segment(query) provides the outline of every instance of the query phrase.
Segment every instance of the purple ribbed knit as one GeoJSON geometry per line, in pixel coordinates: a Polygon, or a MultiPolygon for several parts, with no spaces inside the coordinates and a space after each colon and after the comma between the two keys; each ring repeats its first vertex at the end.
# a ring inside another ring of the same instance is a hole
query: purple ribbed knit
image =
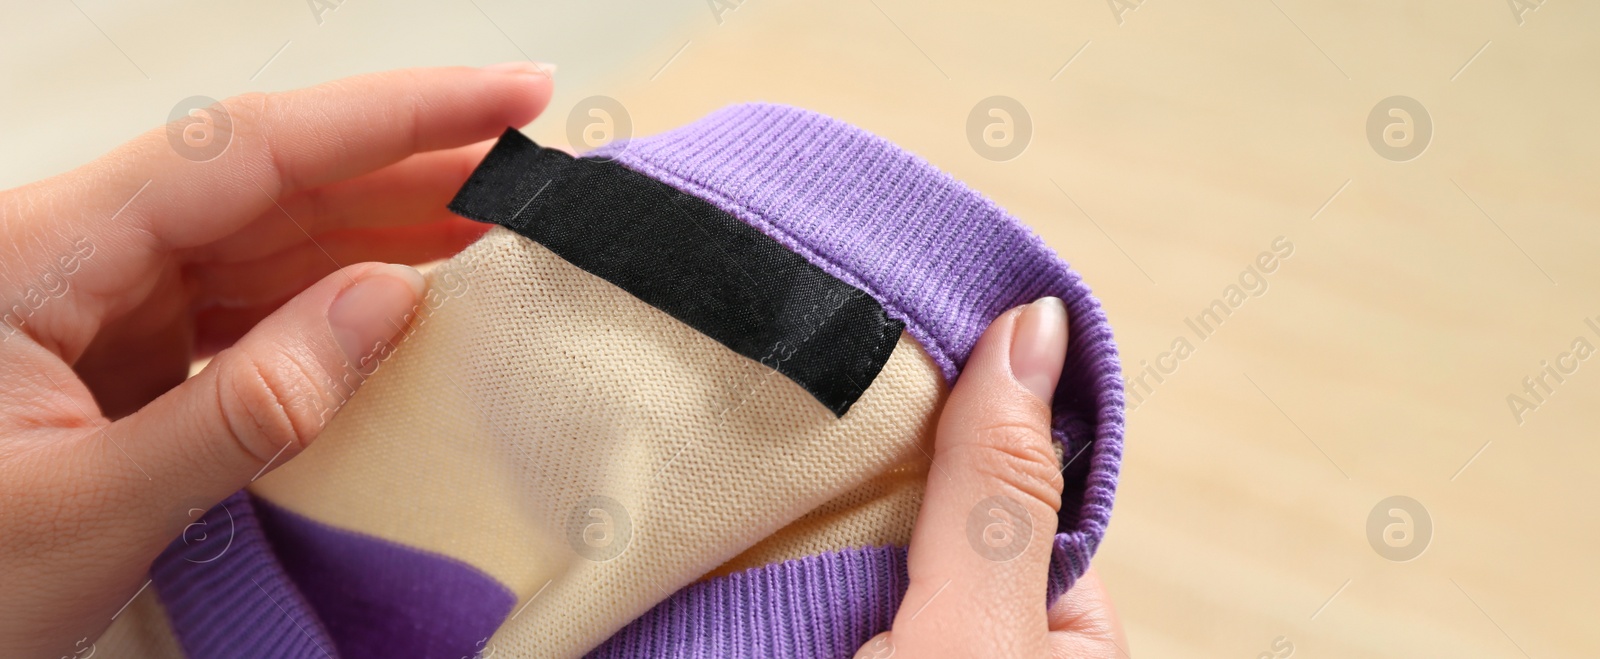
{"type": "Polygon", "coordinates": [[[587,656],[591,659],[754,657],[848,658],[876,634],[889,628],[907,586],[906,550],[897,546],[843,550],[753,569],[687,586],[619,632],[587,656]]]}
{"type": "Polygon", "coordinates": [[[1037,235],[989,200],[919,158],[874,135],[821,114],[780,105],[754,104],[725,108],[691,124],[657,136],[609,145],[590,155],[607,158],[708,201],[757,228],[839,278],[871,294],[919,340],[952,384],[987,324],[1008,309],[1050,294],[1065,301],[1071,326],[1067,361],[1055,396],[1053,425],[1068,457],[1059,531],[1055,539],[1048,598],[1051,602],[1084,572],[1109,520],[1121,456],[1124,415],[1121,369],[1108,320],[1086,285],[1037,235]]]}
{"type": "Polygon", "coordinates": [[[492,636],[517,603],[517,596],[495,578],[457,559],[323,523],[275,505],[264,499],[254,501],[263,531],[269,536],[284,571],[294,582],[336,644],[340,659],[371,659],[411,656],[462,658],[472,656],[492,636]]]}
{"type": "Polygon", "coordinates": [[[163,603],[172,628],[185,654],[192,659],[227,657],[272,659],[337,658],[337,647],[295,584],[285,573],[263,533],[249,494],[239,491],[209,511],[152,564],[151,575],[154,587],[163,603]]]}

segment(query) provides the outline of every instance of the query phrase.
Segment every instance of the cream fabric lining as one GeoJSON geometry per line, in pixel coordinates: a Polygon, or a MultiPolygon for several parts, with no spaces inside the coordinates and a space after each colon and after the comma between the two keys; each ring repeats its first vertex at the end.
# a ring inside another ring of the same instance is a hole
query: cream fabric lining
{"type": "Polygon", "coordinates": [[[899,466],[848,491],[814,510],[707,574],[703,579],[709,579],[756,567],[848,548],[892,545],[907,546],[923,495],[930,459],[926,455],[914,455],[911,463],[899,466]]]}
{"type": "Polygon", "coordinates": [[[154,588],[146,588],[132,600],[100,638],[94,641],[92,653],[79,651],[80,656],[102,659],[128,659],[171,658],[184,656],[168,622],[165,613],[154,588]]]}
{"type": "Polygon", "coordinates": [[[672,593],[717,568],[725,571],[852,546],[907,541],[925,476],[935,413],[946,391],[936,366],[909,335],[903,335],[878,378],[845,416],[838,419],[799,386],[514,233],[498,228],[429,276],[433,289],[412,336],[385,361],[306,452],[253,485],[255,494],[319,521],[457,558],[490,574],[517,593],[519,610],[488,643],[505,656],[578,656],[672,593]]]}

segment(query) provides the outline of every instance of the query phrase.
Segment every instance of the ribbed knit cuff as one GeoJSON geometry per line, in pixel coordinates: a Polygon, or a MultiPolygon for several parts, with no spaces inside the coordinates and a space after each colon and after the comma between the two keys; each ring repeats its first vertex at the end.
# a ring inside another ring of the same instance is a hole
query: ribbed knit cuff
{"type": "Polygon", "coordinates": [[[225,657],[291,659],[338,657],[336,646],[310,605],[282,568],[263,531],[250,495],[241,491],[224,500],[184,531],[152,565],[151,576],[156,591],[164,605],[171,627],[186,656],[198,659],[225,657]]]}
{"type": "Polygon", "coordinates": [[[908,585],[905,549],[894,546],[844,550],[760,567],[688,586],[628,625],[587,656],[593,659],[636,659],[640,657],[686,659],[770,657],[849,658],[876,634],[889,628],[908,585]]]}
{"type": "Polygon", "coordinates": [[[655,136],[607,146],[589,155],[611,159],[707,201],[754,226],[837,277],[873,295],[892,316],[903,321],[953,384],[985,327],[1006,310],[1049,294],[1065,301],[1071,326],[1067,361],[1054,400],[1053,427],[1066,455],[1065,487],[1047,597],[1052,601],[1082,575],[1105,530],[1113,501],[1122,448],[1124,412],[1121,370],[1109,323],[1089,288],[1038,236],[998,206],[921,159],[870,133],[817,113],[779,105],[755,104],[727,107],[687,126],[655,136]]]}

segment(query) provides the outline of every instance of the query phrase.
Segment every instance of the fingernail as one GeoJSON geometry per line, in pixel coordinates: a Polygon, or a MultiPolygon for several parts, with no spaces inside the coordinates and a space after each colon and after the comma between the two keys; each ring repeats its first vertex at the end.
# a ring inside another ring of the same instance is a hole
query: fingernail
{"type": "Polygon", "coordinates": [[[494,64],[482,67],[484,70],[508,73],[519,73],[541,75],[548,77],[553,76],[557,68],[555,64],[527,61],[514,61],[494,64]]]}
{"type": "Polygon", "coordinates": [[[1026,388],[1047,403],[1051,401],[1065,358],[1068,332],[1066,312],[1063,301],[1055,297],[1043,297],[1023,308],[1016,321],[1010,355],[1013,377],[1026,388]]]}
{"type": "Polygon", "coordinates": [[[375,353],[403,330],[424,291],[425,282],[418,270],[404,265],[386,264],[367,271],[352,285],[341,291],[330,306],[328,313],[330,327],[335,340],[352,364],[359,366],[369,356],[375,353]]]}

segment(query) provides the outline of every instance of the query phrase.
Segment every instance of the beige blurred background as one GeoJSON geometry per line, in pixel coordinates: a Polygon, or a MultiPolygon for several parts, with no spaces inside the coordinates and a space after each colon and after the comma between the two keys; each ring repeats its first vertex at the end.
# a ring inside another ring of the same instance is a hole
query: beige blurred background
{"type": "Polygon", "coordinates": [[[1131,379],[1183,338],[1195,349],[1133,409],[1115,518],[1096,562],[1123,616],[1135,657],[1555,657],[1600,655],[1599,464],[1600,361],[1583,363],[1538,404],[1523,385],[1580,339],[1600,347],[1585,319],[1600,316],[1596,174],[1600,174],[1600,6],[1564,0],[1439,0],[1403,3],[1332,0],[1069,0],[1062,2],[919,3],[908,0],[699,0],[532,3],[502,0],[265,2],[54,0],[0,8],[0,187],[65,171],[165,118],[182,98],[286,89],[380,68],[534,59],[559,64],[554,104],[527,132],[539,141],[567,145],[573,107],[593,95],[618,100],[633,135],[659,133],[733,101],[772,100],[820,110],[886,136],[971,184],[1029,223],[1085,275],[1109,310],[1131,379]],[[1203,341],[1187,325],[1282,236],[1295,251],[1203,341]],[[1028,114],[1029,136],[1012,115],[1014,160],[997,161],[967,131],[968,116],[989,96],[1013,98],[1028,114]],[[1377,114],[1398,133],[1368,137],[1368,117],[1384,98],[1412,98],[1409,136],[1402,115],[1377,114]],[[1421,507],[1395,517],[1380,502],[1399,494],[1421,507]],[[1537,405],[1517,416],[1507,402],[1514,393],[1537,405]]]}

